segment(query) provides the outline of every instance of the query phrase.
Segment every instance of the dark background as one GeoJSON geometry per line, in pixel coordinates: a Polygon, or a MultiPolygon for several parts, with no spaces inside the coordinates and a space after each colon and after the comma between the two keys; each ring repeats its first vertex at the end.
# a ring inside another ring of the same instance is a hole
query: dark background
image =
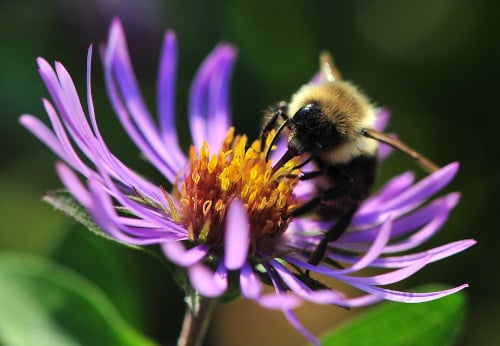
{"type": "MultiPolygon", "coordinates": [[[[496,224],[498,188],[498,91],[500,48],[498,36],[500,3],[492,0],[348,1],[255,1],[251,2],[122,0],[38,1],[0,2],[0,250],[28,253],[49,257],[81,273],[102,288],[130,324],[164,344],[175,343],[183,311],[182,297],[169,280],[166,271],[145,255],[93,238],[68,219],[40,201],[45,191],[60,186],[53,170],[55,156],[17,123],[22,112],[46,118],[39,98],[48,96],[36,72],[36,56],[44,56],[48,61],[61,60],[69,70],[84,97],[86,51],[90,42],[97,45],[105,40],[110,19],[118,15],[123,21],[135,69],[149,103],[153,106],[156,69],[163,32],[169,27],[176,31],[179,43],[180,58],[177,101],[178,125],[184,145],[189,143],[186,119],[187,95],[191,79],[198,65],[219,41],[233,42],[239,52],[232,84],[233,118],[239,132],[257,136],[262,111],[268,105],[289,96],[316,71],[318,54],[323,48],[331,51],[345,78],[360,86],[377,104],[389,107],[393,113],[390,130],[440,164],[460,160],[461,170],[449,189],[462,191],[462,200],[447,224],[428,246],[472,237],[480,243],[462,254],[433,265],[406,282],[403,288],[430,281],[456,285],[469,281],[469,310],[460,344],[500,344],[498,278],[499,228],[496,224]]],[[[237,302],[218,309],[210,336],[215,344],[273,344],[302,345],[305,341],[287,323],[280,313],[267,311],[251,303],[237,302]]],[[[98,54],[94,58],[93,88],[98,119],[117,157],[155,179],[159,178],[140,158],[137,151],[119,128],[106,100],[98,54]]],[[[331,307],[305,307],[298,311],[304,323],[318,333],[339,320],[356,314],[331,307]]],[[[385,164],[380,175],[381,182],[406,169],[420,170],[401,154],[394,154],[385,164]]]]}

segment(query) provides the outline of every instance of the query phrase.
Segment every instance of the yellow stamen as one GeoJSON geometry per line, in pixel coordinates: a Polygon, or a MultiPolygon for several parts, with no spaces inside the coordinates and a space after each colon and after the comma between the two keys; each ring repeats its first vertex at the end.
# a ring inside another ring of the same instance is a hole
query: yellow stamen
{"type": "MultiPolygon", "coordinates": [[[[298,170],[293,169],[298,163],[298,159],[293,159],[284,166],[272,173],[272,163],[265,160],[265,150],[261,150],[259,140],[255,141],[248,146],[247,136],[235,136],[233,127],[228,132],[217,154],[212,154],[206,142],[201,146],[198,156],[194,147],[190,148],[189,156],[190,164],[190,171],[179,190],[174,192],[179,197],[181,207],[180,220],[190,231],[190,240],[208,243],[214,248],[223,248],[225,221],[225,217],[228,207],[235,198],[240,199],[246,208],[248,219],[241,222],[249,222],[251,242],[252,246],[259,246],[271,241],[286,230],[289,221],[287,217],[291,211],[295,209],[299,202],[293,194],[293,190],[298,182],[298,170]]],[[[266,147],[270,145],[272,134],[267,139],[266,147]]]]}

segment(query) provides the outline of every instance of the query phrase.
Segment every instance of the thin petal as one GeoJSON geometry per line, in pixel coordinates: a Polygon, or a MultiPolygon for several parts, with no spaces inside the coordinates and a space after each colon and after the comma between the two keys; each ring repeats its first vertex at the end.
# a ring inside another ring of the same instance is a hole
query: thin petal
{"type": "Polygon", "coordinates": [[[420,270],[429,263],[430,259],[428,256],[422,259],[413,263],[412,265],[386,273],[377,275],[370,277],[354,277],[350,276],[340,277],[336,275],[336,271],[332,276],[344,281],[350,284],[373,285],[386,285],[401,281],[411,276],[420,270]]]}
{"type": "Polygon", "coordinates": [[[168,31],[164,37],[160,61],[158,77],[157,96],[158,112],[161,136],[164,143],[168,145],[169,153],[174,161],[180,166],[184,164],[186,159],[179,146],[175,121],[175,84],[177,64],[177,48],[175,35],[173,31],[168,31]]]}
{"type": "MultiPolygon", "coordinates": [[[[153,222],[160,226],[166,227],[164,229],[175,230],[176,238],[171,240],[179,239],[179,237],[182,233],[182,239],[187,238],[187,230],[171,219],[167,207],[159,202],[162,208],[149,208],[139,202],[133,200],[129,197],[131,192],[127,191],[124,192],[122,187],[116,184],[116,182],[110,177],[103,164],[100,160],[96,160],[95,164],[106,188],[106,193],[112,195],[117,201],[117,202],[127,210],[139,218],[153,222]],[[166,208],[166,212],[162,210],[166,208]]],[[[153,201],[157,202],[156,196],[153,201]]],[[[167,237],[165,240],[169,240],[167,237]]]]}
{"type": "Polygon", "coordinates": [[[211,298],[212,297],[217,297],[223,294],[227,288],[227,273],[223,269],[221,265],[218,270],[215,274],[214,272],[204,265],[199,263],[193,265],[188,268],[188,273],[190,281],[194,289],[196,290],[203,296],[211,298]]]}
{"type": "Polygon", "coordinates": [[[449,213],[444,213],[435,218],[424,227],[409,237],[397,243],[388,245],[383,252],[386,253],[396,253],[405,251],[411,249],[415,248],[425,242],[437,233],[441,227],[445,224],[449,216],[449,213]]]}
{"type": "Polygon", "coordinates": [[[321,342],[317,339],[315,335],[313,334],[301,324],[291,309],[287,308],[283,308],[283,312],[285,316],[291,325],[308,340],[312,344],[316,346],[321,346],[321,342]]]}
{"type": "Polygon", "coordinates": [[[241,292],[243,297],[249,299],[256,299],[261,293],[263,289],[263,285],[259,278],[255,274],[251,266],[246,262],[245,265],[241,268],[240,279],[240,284],[241,292]]]}
{"type": "Polygon", "coordinates": [[[200,148],[205,140],[213,150],[219,149],[224,137],[230,125],[229,112],[229,82],[231,75],[232,66],[234,62],[236,53],[232,46],[225,44],[221,44],[215,48],[205,60],[197,72],[191,88],[189,106],[191,136],[196,148],[200,148]]]}
{"type": "Polygon", "coordinates": [[[142,246],[160,243],[170,239],[170,234],[165,231],[163,236],[148,236],[144,237],[130,236],[123,231],[124,225],[117,224],[114,220],[116,214],[110,196],[105,192],[101,183],[91,177],[89,181],[89,187],[92,197],[92,205],[88,208],[98,226],[112,237],[123,243],[142,246]]]}
{"type": "Polygon", "coordinates": [[[177,166],[168,153],[167,149],[162,141],[149,113],[140,93],[131,65],[126,46],[124,34],[119,20],[114,20],[111,26],[104,59],[105,81],[109,97],[113,107],[123,127],[134,142],[151,163],[171,182],[174,182],[177,173],[182,167],[177,166]]]}
{"type": "Polygon", "coordinates": [[[337,271],[344,274],[355,272],[370,266],[372,262],[378,258],[387,244],[390,238],[392,227],[392,219],[389,218],[383,225],[377,237],[368,250],[354,265],[349,268],[342,270],[337,271]]]}
{"type": "Polygon", "coordinates": [[[306,285],[300,280],[292,273],[278,262],[273,260],[270,263],[283,281],[288,287],[291,290],[295,293],[300,297],[309,301],[319,304],[334,304],[344,306],[345,304],[344,297],[337,292],[330,289],[313,290],[306,285]]]}
{"type": "Polygon", "coordinates": [[[349,307],[361,307],[370,305],[374,304],[383,300],[383,298],[379,296],[370,294],[358,297],[349,299],[347,301],[349,307]]]}
{"type": "Polygon", "coordinates": [[[99,158],[103,161],[105,161],[108,168],[109,174],[122,183],[132,186],[148,198],[152,199],[159,195],[160,192],[157,186],[152,184],[134,172],[113,155],[106,144],[99,130],[94,109],[91,84],[91,74],[92,48],[90,45],[87,56],[87,99],[88,109],[93,130],[96,141],[96,146],[101,149],[97,151],[100,153],[99,158]]]}
{"type": "Polygon", "coordinates": [[[417,272],[429,263],[431,257],[425,257],[415,262],[411,265],[398,270],[394,270],[390,272],[369,277],[360,277],[350,276],[342,274],[343,270],[332,268],[322,264],[315,266],[291,256],[287,257],[287,261],[304,269],[337,279],[353,286],[360,285],[386,285],[401,281],[407,278],[417,272]]]}
{"type": "MultiPolygon", "coordinates": [[[[460,198],[460,194],[456,193],[452,193],[437,199],[413,212],[405,215],[395,221],[391,238],[394,239],[405,235],[431,222],[435,219],[440,219],[443,217],[447,217],[452,209],[456,206],[460,198]]],[[[381,226],[377,224],[374,224],[363,230],[354,230],[347,232],[342,236],[341,241],[336,244],[342,246],[348,243],[364,243],[373,241],[378,234],[381,226]]]]}
{"type": "MultiPolygon", "coordinates": [[[[111,197],[102,182],[92,175],[89,180],[89,188],[91,192],[93,203],[89,210],[97,223],[102,225],[103,230],[108,231],[107,227],[114,232],[117,232],[113,236],[122,241],[138,245],[143,245],[161,243],[165,241],[178,241],[186,239],[186,230],[170,221],[164,220],[160,223],[155,223],[156,220],[150,217],[142,219],[147,226],[142,226],[138,227],[129,222],[128,218],[124,218],[117,215],[116,208],[111,197]]],[[[138,212],[142,206],[138,208],[128,209],[135,214],[139,214],[138,212]]]]}
{"type": "Polygon", "coordinates": [[[390,116],[390,112],[387,108],[383,107],[378,109],[376,121],[374,127],[377,131],[384,131],[388,125],[389,124],[390,116]]]}
{"type": "MultiPolygon", "coordinates": [[[[292,311],[292,307],[286,305],[282,305],[281,308],[285,316],[291,325],[300,333],[312,343],[315,345],[320,345],[319,340],[299,322],[295,315],[292,311]]],[[[285,292],[284,288],[276,275],[278,275],[275,271],[275,267],[269,264],[264,265],[265,269],[266,268],[273,285],[276,293],[275,297],[274,302],[279,302],[280,298],[289,296],[289,294],[285,292]]],[[[288,303],[287,301],[283,301],[283,303],[288,303]]]]}
{"type": "Polygon", "coordinates": [[[203,245],[199,245],[187,250],[181,242],[177,242],[166,242],[161,244],[162,249],[166,257],[171,261],[183,267],[188,267],[193,265],[201,261],[205,257],[209,250],[203,245]]]}
{"type": "Polygon", "coordinates": [[[290,309],[294,309],[301,306],[303,304],[303,300],[294,294],[289,293],[285,293],[278,295],[274,293],[270,294],[264,294],[258,297],[256,300],[259,305],[265,308],[272,310],[281,310],[285,307],[290,309]]]}
{"type": "Polygon", "coordinates": [[[450,295],[470,286],[468,284],[464,284],[454,288],[439,291],[431,292],[420,293],[410,292],[404,292],[381,288],[379,287],[352,284],[356,287],[371,294],[378,296],[385,300],[389,300],[398,302],[409,303],[420,303],[434,300],[450,295]]]}
{"type": "Polygon", "coordinates": [[[225,232],[225,248],[224,259],[226,267],[230,270],[240,269],[245,263],[247,259],[249,246],[249,240],[250,228],[245,208],[243,204],[239,199],[234,199],[230,205],[226,219],[225,232]]]}
{"type": "Polygon", "coordinates": [[[37,118],[31,115],[25,114],[19,118],[20,123],[26,128],[42,142],[51,150],[62,159],[65,160],[66,156],[60,145],[59,141],[52,131],[41,121],[37,118]]]}
{"type": "Polygon", "coordinates": [[[413,184],[415,176],[412,172],[406,172],[395,177],[394,177],[384,184],[384,186],[372,196],[364,201],[361,206],[357,212],[352,224],[356,226],[360,223],[357,220],[356,216],[371,212],[379,208],[381,204],[393,198],[407,189],[413,184]]]}
{"type": "Polygon", "coordinates": [[[64,163],[58,162],[56,165],[56,171],[63,184],[68,190],[78,201],[83,206],[87,208],[91,207],[92,201],[91,196],[89,192],[81,182],[73,171],[66,165],[64,163]]]}
{"type": "Polygon", "coordinates": [[[423,179],[419,182],[382,205],[376,211],[357,217],[357,223],[372,223],[381,219],[384,214],[389,212],[394,213],[402,213],[410,210],[414,208],[448,184],[453,178],[457,172],[459,167],[458,163],[451,163],[423,179]]]}
{"type": "Polygon", "coordinates": [[[371,263],[371,267],[390,268],[399,268],[412,265],[417,261],[418,261],[425,257],[429,257],[429,262],[435,262],[459,253],[476,244],[476,241],[471,239],[467,239],[448,244],[428,250],[413,254],[400,256],[386,257],[379,258],[371,263]]]}

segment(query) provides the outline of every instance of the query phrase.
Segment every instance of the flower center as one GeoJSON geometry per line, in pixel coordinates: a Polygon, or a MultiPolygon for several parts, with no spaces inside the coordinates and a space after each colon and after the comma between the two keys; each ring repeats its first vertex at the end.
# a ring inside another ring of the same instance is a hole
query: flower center
{"type": "MultiPolygon", "coordinates": [[[[298,181],[298,170],[292,168],[298,164],[298,160],[292,160],[273,173],[271,163],[265,159],[265,150],[261,150],[260,141],[256,140],[247,149],[247,136],[234,136],[234,128],[230,128],[226,136],[222,147],[217,154],[211,154],[207,142],[204,143],[198,156],[194,147],[189,148],[190,170],[180,190],[175,192],[181,203],[180,218],[188,230],[190,240],[208,244],[217,251],[222,250],[224,245],[225,219],[230,202],[237,198],[244,203],[250,228],[250,242],[251,250],[262,248],[285,231],[289,221],[288,214],[294,210],[299,202],[292,192],[298,181]]],[[[268,136],[266,146],[270,145],[272,136],[268,136]]]]}

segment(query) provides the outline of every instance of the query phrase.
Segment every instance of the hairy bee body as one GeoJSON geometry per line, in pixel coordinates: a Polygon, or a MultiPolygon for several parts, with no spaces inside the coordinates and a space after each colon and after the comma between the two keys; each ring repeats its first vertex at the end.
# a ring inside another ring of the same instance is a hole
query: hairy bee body
{"type": "Polygon", "coordinates": [[[291,216],[297,216],[308,213],[315,213],[323,219],[336,221],[326,233],[310,256],[309,263],[317,265],[327,252],[328,244],[338,239],[348,227],[353,217],[363,200],[367,198],[374,183],[377,169],[377,152],[379,141],[388,144],[404,152],[416,160],[429,171],[436,171],[439,167],[398,140],[379,132],[374,129],[377,116],[377,110],[363,93],[350,83],[342,80],[329,54],[324,53],[320,57],[321,77],[319,81],[303,85],[291,98],[289,102],[281,102],[266,113],[261,136],[263,140],[272,128],[278,128],[268,150],[268,155],[272,145],[281,133],[287,136],[288,151],[274,164],[277,169],[295,156],[308,155],[303,164],[313,161],[316,171],[304,172],[301,180],[313,179],[316,195],[293,212],[291,216]]]}

